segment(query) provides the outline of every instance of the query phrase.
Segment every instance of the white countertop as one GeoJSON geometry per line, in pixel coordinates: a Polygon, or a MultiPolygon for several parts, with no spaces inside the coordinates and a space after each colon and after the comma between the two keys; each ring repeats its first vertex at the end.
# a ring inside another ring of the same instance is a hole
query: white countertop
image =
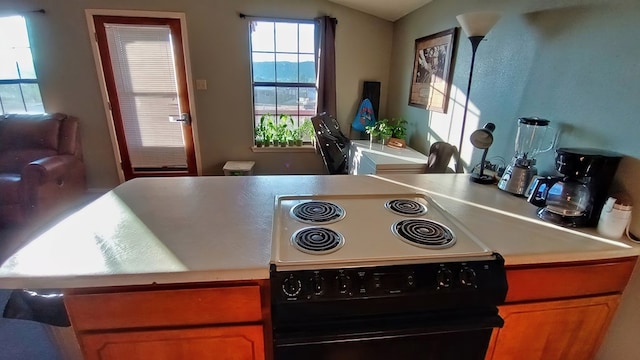
{"type": "Polygon", "coordinates": [[[426,165],[429,157],[409,147],[401,148],[396,148],[385,145],[364,140],[355,140],[351,142],[358,151],[365,153],[377,164],[384,166],[402,165],[411,164],[426,165]]]}
{"type": "Polygon", "coordinates": [[[524,200],[499,190],[494,186],[470,183],[466,174],[430,174],[426,175],[345,176],[257,176],[235,177],[148,178],[128,181],[57,224],[17,252],[0,266],[0,288],[67,288],[231,280],[267,279],[269,275],[273,213],[276,195],[327,194],[383,194],[406,193],[408,189],[426,192],[466,225],[483,242],[503,255],[508,265],[604,259],[639,255],[639,246],[630,242],[607,240],[597,236],[594,229],[570,230],[545,223],[535,217],[535,208],[524,200]]]}

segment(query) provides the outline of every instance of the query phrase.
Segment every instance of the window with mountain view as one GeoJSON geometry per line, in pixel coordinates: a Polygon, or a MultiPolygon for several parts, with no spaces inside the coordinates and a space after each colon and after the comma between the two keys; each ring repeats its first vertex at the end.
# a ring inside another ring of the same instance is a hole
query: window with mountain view
{"type": "Polygon", "coordinates": [[[44,109],[36,76],[25,20],[23,16],[0,17],[0,114],[15,113],[43,113],[44,109]]]}
{"type": "Polygon", "coordinates": [[[254,111],[255,125],[258,126],[261,117],[266,114],[271,114],[274,122],[280,121],[280,115],[290,115],[294,123],[294,127],[298,127],[303,121],[315,115],[317,94],[316,87],[315,42],[315,24],[311,21],[288,22],[276,21],[251,21],[251,55],[254,111]]]}

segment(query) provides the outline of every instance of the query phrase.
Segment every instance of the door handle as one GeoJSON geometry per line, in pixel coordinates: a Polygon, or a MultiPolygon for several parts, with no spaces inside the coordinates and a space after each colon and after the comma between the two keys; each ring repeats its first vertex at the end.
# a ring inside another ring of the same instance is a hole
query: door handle
{"type": "Polygon", "coordinates": [[[189,113],[183,113],[179,115],[170,115],[169,117],[169,121],[172,122],[180,122],[184,124],[185,125],[189,125],[191,121],[189,113]]]}

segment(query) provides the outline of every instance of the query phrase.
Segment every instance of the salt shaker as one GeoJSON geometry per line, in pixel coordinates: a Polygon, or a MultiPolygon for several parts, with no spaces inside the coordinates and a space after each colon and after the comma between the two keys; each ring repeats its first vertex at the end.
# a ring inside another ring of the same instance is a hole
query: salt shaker
{"type": "Polygon", "coordinates": [[[609,197],[602,209],[597,228],[598,233],[608,238],[619,239],[624,233],[631,219],[631,214],[632,206],[619,203],[617,203],[617,198],[609,197]]]}

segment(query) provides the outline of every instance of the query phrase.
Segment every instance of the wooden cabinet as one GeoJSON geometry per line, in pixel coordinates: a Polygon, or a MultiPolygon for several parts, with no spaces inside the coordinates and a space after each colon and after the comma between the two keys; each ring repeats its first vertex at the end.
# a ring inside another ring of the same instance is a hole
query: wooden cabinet
{"type": "Polygon", "coordinates": [[[264,346],[262,326],[256,325],[246,326],[225,326],[168,330],[157,330],[114,332],[103,332],[92,334],[85,334],[80,337],[81,344],[86,360],[131,359],[150,359],[159,360],[190,359],[241,360],[264,359],[264,346]]]}
{"type": "Polygon", "coordinates": [[[500,314],[505,321],[505,326],[495,331],[494,336],[497,341],[487,358],[494,359],[573,359],[592,359],[595,354],[618,304],[620,296],[615,294],[610,296],[589,297],[573,300],[566,300],[507,305],[500,308],[500,314]]]}
{"type": "Polygon", "coordinates": [[[85,291],[65,294],[65,303],[84,356],[86,360],[135,359],[185,359],[242,360],[265,359],[264,319],[265,307],[260,284],[235,286],[184,288],[162,288],[154,291],[144,287],[113,291],[99,289],[95,292],[85,291]]]}
{"type": "Polygon", "coordinates": [[[622,291],[626,286],[636,261],[635,257],[610,261],[528,266],[506,268],[509,287],[506,304],[498,308],[505,322],[503,328],[494,330],[486,359],[518,359],[523,360],[532,359],[569,359],[574,360],[593,359],[601,343],[619,303],[622,291]]]}

